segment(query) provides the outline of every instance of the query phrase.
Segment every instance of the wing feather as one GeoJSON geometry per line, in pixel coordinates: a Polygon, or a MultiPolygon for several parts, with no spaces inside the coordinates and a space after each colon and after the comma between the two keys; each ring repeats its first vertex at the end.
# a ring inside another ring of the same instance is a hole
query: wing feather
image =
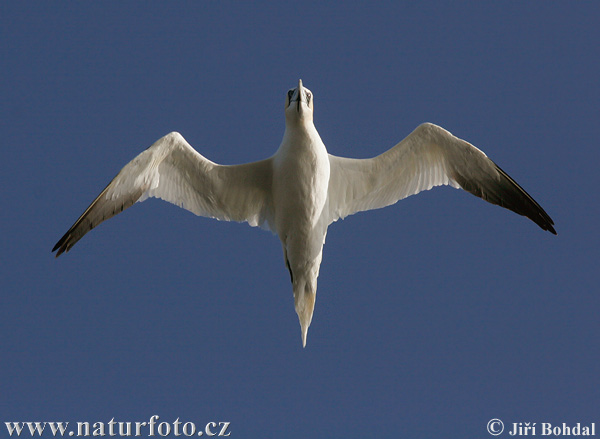
{"type": "Polygon", "coordinates": [[[529,218],[542,228],[556,234],[552,220],[539,204],[509,176],[476,147],[454,136],[443,128],[426,122],[419,126],[407,137],[394,147],[380,155],[370,159],[352,159],[330,155],[331,170],[328,197],[328,219],[330,223],[346,216],[357,212],[385,207],[407,197],[436,186],[447,185],[463,189],[491,203],[499,205],[529,218]]]}
{"type": "Polygon", "coordinates": [[[126,165],[92,203],[54,247],[52,251],[57,251],[56,257],[67,251],[88,232],[105,220],[121,212],[138,201],[143,201],[149,197],[157,197],[199,215],[224,220],[247,222],[251,225],[270,228],[272,209],[271,191],[272,165],[271,159],[240,165],[225,166],[214,163],[204,157],[192,148],[179,133],[173,132],[160,139],[126,165]]]}

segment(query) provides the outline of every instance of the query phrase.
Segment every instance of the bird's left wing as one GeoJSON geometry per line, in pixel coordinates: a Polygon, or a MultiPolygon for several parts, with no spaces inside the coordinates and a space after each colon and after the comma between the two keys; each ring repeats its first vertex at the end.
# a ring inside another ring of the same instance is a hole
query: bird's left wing
{"type": "Polygon", "coordinates": [[[224,220],[247,222],[251,225],[269,229],[272,211],[271,187],[272,175],[271,159],[246,164],[226,166],[213,163],[194,150],[179,133],[173,132],[160,139],[125,166],[101,193],[53,248],[57,256],[67,251],[89,231],[105,220],[121,212],[138,201],[142,201],[149,197],[157,197],[181,207],[198,215],[224,220]]]}
{"type": "Polygon", "coordinates": [[[411,134],[394,147],[379,156],[369,159],[352,159],[329,155],[331,168],[328,195],[328,207],[326,212],[328,223],[360,211],[375,209],[391,205],[399,200],[439,185],[450,185],[456,188],[461,188],[491,203],[499,205],[529,218],[542,228],[556,234],[552,220],[539,204],[509,176],[503,171],[481,151],[469,143],[454,136],[443,128],[429,123],[425,123],[416,128],[411,134]]]}

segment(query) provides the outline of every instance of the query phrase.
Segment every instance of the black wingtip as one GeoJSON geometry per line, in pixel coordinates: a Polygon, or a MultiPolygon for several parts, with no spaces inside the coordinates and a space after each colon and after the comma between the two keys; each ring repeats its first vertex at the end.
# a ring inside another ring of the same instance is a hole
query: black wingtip
{"type": "Polygon", "coordinates": [[[67,245],[65,243],[67,239],[68,233],[62,237],[53,247],[51,252],[53,252],[57,251],[56,255],[54,256],[57,258],[66,251],[68,251],[67,245]]]}
{"type": "Polygon", "coordinates": [[[554,235],[558,235],[554,227],[554,222],[546,212],[538,205],[537,206],[539,209],[537,218],[533,218],[530,216],[526,215],[535,222],[541,228],[545,231],[552,233],[554,235]]]}
{"type": "Polygon", "coordinates": [[[530,215],[523,215],[533,220],[540,228],[553,234],[554,235],[558,235],[554,227],[554,223],[550,217],[546,213],[542,208],[540,213],[541,219],[538,221],[530,215]]]}
{"type": "Polygon", "coordinates": [[[542,229],[548,231],[553,234],[557,236],[557,233],[554,227],[554,222],[546,212],[536,203],[536,205],[539,209],[538,213],[541,218],[540,222],[536,222],[542,229]]]}
{"type": "Polygon", "coordinates": [[[525,203],[518,203],[511,206],[505,205],[501,201],[499,204],[517,213],[527,217],[536,223],[541,228],[555,235],[558,235],[554,227],[554,222],[546,212],[524,189],[496,164],[494,163],[496,169],[512,186],[519,193],[524,197],[525,203]]]}
{"type": "Polygon", "coordinates": [[[54,246],[54,247],[51,252],[53,253],[53,252],[57,251],[56,255],[55,253],[55,258],[58,258],[63,252],[63,250],[58,243],[54,246]]]}

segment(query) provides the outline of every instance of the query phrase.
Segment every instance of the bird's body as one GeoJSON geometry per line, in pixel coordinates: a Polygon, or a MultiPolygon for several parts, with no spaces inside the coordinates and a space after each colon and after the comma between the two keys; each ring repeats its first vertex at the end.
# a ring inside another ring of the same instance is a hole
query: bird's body
{"type": "Polygon", "coordinates": [[[395,147],[374,158],[360,160],[333,156],[328,153],[313,123],[313,95],[300,81],[298,87],[287,92],[285,108],[286,127],[280,147],[272,157],[261,161],[241,165],[225,166],[211,162],[195,151],[180,134],[174,132],[160,139],[126,165],[54,247],[58,255],[67,251],[88,231],[136,202],[151,197],[161,198],[199,215],[225,220],[243,221],[268,229],[277,234],[282,243],[284,258],[292,282],[296,309],[301,325],[304,346],[316,299],[317,280],[327,228],[334,221],[357,212],[384,207],[406,197],[439,185],[447,184],[464,189],[492,203],[505,207],[530,218],[542,228],[555,234],[552,221],[546,213],[524,190],[477,148],[433,124],[423,124],[395,147]]]}
{"type": "MultiPolygon", "coordinates": [[[[293,104],[287,106],[286,112],[291,112],[287,119],[286,128],[281,145],[273,158],[273,190],[275,225],[275,231],[281,240],[286,264],[289,270],[294,292],[295,306],[301,324],[303,342],[305,346],[307,331],[312,318],[316,295],[317,279],[322,258],[322,250],[328,223],[323,215],[327,201],[330,167],[328,153],[312,121],[312,117],[296,117],[297,112],[293,104]]],[[[297,93],[302,94],[301,88],[297,93]]]]}

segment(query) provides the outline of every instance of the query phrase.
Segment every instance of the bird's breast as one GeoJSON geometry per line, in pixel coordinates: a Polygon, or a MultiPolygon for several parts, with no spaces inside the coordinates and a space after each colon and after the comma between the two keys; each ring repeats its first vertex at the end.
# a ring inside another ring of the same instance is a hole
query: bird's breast
{"type": "Polygon", "coordinates": [[[273,192],[275,203],[275,215],[279,233],[282,229],[297,228],[311,230],[317,223],[326,204],[330,171],[328,154],[322,144],[311,145],[307,144],[282,146],[275,157],[273,179],[273,192]]]}

